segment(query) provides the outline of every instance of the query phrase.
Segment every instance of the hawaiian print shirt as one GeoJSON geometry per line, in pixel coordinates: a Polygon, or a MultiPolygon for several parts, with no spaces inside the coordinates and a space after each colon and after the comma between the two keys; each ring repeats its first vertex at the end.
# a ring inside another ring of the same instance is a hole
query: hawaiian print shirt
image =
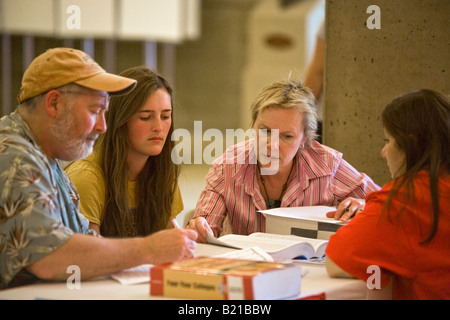
{"type": "Polygon", "coordinates": [[[16,111],[0,119],[0,289],[23,283],[33,277],[23,268],[28,265],[54,251],[67,241],[73,233],[86,233],[88,229],[88,220],[79,213],[79,199],[78,194],[57,160],[47,157],[42,151],[29,127],[16,111]]]}

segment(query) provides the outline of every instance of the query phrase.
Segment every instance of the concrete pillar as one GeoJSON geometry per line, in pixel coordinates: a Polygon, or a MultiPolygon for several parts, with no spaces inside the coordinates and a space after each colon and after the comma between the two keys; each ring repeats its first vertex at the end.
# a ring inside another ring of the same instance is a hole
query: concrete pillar
{"type": "Polygon", "coordinates": [[[383,144],[383,131],[379,115],[387,103],[400,94],[419,88],[430,88],[450,95],[450,31],[449,24],[450,0],[361,0],[347,1],[326,0],[326,52],[324,101],[325,105],[324,143],[344,153],[344,158],[359,170],[368,174],[381,186],[391,179],[385,160],[379,155],[383,144]]]}

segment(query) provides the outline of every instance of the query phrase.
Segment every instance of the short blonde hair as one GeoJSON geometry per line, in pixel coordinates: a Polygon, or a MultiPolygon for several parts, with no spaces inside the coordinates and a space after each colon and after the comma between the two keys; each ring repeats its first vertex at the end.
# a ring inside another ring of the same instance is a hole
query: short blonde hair
{"type": "Polygon", "coordinates": [[[311,90],[303,85],[302,80],[294,81],[289,79],[274,82],[264,87],[256,97],[251,107],[252,113],[252,121],[251,126],[253,127],[259,114],[265,110],[271,108],[277,108],[294,109],[304,114],[303,121],[304,132],[306,139],[305,143],[308,144],[317,137],[317,127],[316,100],[311,90]]]}

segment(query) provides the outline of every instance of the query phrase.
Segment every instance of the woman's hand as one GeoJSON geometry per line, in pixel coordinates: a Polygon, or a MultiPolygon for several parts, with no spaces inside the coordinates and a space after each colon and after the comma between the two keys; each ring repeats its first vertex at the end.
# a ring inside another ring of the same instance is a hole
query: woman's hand
{"type": "Polygon", "coordinates": [[[186,228],[191,229],[197,231],[198,235],[197,242],[204,243],[206,243],[206,237],[207,233],[214,234],[207,221],[202,217],[198,217],[190,220],[188,226],[187,224],[186,228]]]}
{"type": "Polygon", "coordinates": [[[365,204],[365,200],[363,199],[358,199],[350,197],[340,203],[336,211],[332,211],[327,213],[327,217],[342,221],[347,221],[358,213],[362,211],[364,208],[365,204]]]}

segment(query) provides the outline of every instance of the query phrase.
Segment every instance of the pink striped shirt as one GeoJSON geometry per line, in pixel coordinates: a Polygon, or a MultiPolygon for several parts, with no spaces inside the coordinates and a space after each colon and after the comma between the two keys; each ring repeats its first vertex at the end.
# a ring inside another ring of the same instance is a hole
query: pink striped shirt
{"type": "MultiPolygon", "coordinates": [[[[224,154],[214,161],[206,177],[206,188],[202,191],[197,203],[194,217],[202,216],[206,219],[217,237],[222,231],[224,218],[228,216],[233,233],[246,235],[255,232],[265,232],[265,217],[256,211],[266,209],[265,201],[260,190],[256,174],[257,166],[255,153],[253,148],[254,140],[248,140],[228,148],[224,154]]],[[[281,207],[292,207],[318,205],[327,205],[334,206],[347,197],[351,197],[364,199],[367,194],[380,189],[368,175],[359,172],[343,159],[341,153],[317,142],[313,141],[310,146],[306,146],[297,156],[292,179],[288,186],[282,199],[281,207]]]]}

